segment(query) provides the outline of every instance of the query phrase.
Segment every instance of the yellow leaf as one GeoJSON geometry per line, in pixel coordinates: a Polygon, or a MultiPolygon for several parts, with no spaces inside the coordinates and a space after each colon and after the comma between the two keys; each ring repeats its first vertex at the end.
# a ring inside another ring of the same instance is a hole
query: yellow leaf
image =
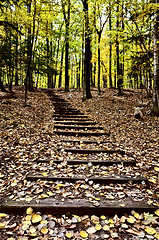
{"type": "Polygon", "coordinates": [[[106,218],[106,216],[102,215],[100,218],[103,220],[107,219],[106,218]]]}
{"type": "Polygon", "coordinates": [[[46,220],[41,220],[41,222],[39,223],[43,224],[47,224],[49,222],[46,220]]]}
{"type": "Polygon", "coordinates": [[[131,216],[127,218],[128,223],[129,223],[133,224],[136,220],[133,216],[131,216]]]}
{"type": "Polygon", "coordinates": [[[44,227],[44,228],[41,229],[41,233],[45,235],[46,234],[48,233],[48,229],[44,227]]]}
{"type": "Polygon", "coordinates": [[[110,229],[111,228],[107,225],[104,225],[103,228],[104,231],[109,231],[110,229]]]}
{"type": "Polygon", "coordinates": [[[24,230],[24,231],[28,229],[29,227],[29,225],[25,224],[22,226],[22,230],[24,230]]]}
{"type": "Polygon", "coordinates": [[[51,192],[48,192],[46,193],[50,196],[51,196],[55,195],[51,192]]]}
{"type": "Polygon", "coordinates": [[[159,172],[159,167],[154,167],[154,170],[158,172],[159,172]]]}
{"type": "Polygon", "coordinates": [[[40,215],[36,214],[34,214],[32,218],[32,222],[35,223],[39,222],[43,219],[42,218],[40,215]]]}
{"type": "Polygon", "coordinates": [[[147,226],[146,226],[145,230],[148,234],[153,235],[157,232],[156,231],[154,228],[147,226]]]}
{"type": "Polygon", "coordinates": [[[47,172],[42,173],[43,176],[47,176],[48,175],[47,172]]]}
{"type": "Polygon", "coordinates": [[[4,175],[0,173],[0,178],[3,178],[4,176],[4,175]]]}
{"type": "Polygon", "coordinates": [[[33,210],[31,207],[27,208],[26,213],[26,214],[31,215],[33,212],[33,210]]]}
{"type": "Polygon", "coordinates": [[[35,227],[31,226],[29,230],[30,233],[33,234],[37,231],[36,230],[35,227]]]}
{"type": "Polygon", "coordinates": [[[158,208],[155,212],[156,215],[159,216],[159,210],[158,208]]]}
{"type": "Polygon", "coordinates": [[[83,238],[87,238],[88,236],[87,232],[82,230],[81,232],[80,230],[80,236],[83,238]]]}
{"type": "Polygon", "coordinates": [[[137,219],[141,218],[140,217],[139,213],[135,212],[134,213],[134,217],[137,219]]]}
{"type": "Polygon", "coordinates": [[[155,184],[156,183],[156,179],[152,178],[147,180],[155,184]]]}
{"type": "Polygon", "coordinates": [[[157,239],[159,239],[159,233],[157,233],[153,236],[157,239]]]}
{"type": "Polygon", "coordinates": [[[114,220],[113,219],[109,219],[109,222],[110,224],[114,224],[114,220]]]}
{"type": "Polygon", "coordinates": [[[100,224],[96,224],[95,229],[97,230],[101,230],[102,226],[100,224]]]}
{"type": "Polygon", "coordinates": [[[47,194],[42,194],[38,197],[42,199],[49,197],[47,194]]]}
{"type": "Polygon", "coordinates": [[[31,215],[27,215],[25,219],[27,219],[25,220],[30,222],[32,217],[31,215]]]}
{"type": "Polygon", "coordinates": [[[96,201],[100,201],[100,198],[95,198],[96,201]]]}
{"type": "Polygon", "coordinates": [[[56,186],[58,187],[62,187],[64,185],[60,183],[56,186]]]}
{"type": "Polygon", "coordinates": [[[125,207],[125,204],[120,204],[120,207],[125,207]]]}
{"type": "Polygon", "coordinates": [[[27,197],[25,200],[28,202],[32,201],[32,198],[31,197],[27,197]]]}
{"type": "Polygon", "coordinates": [[[7,217],[8,215],[4,213],[0,213],[0,218],[7,217]]]}
{"type": "Polygon", "coordinates": [[[68,238],[72,238],[73,236],[73,232],[72,231],[68,231],[67,233],[66,231],[66,237],[68,238]]]}
{"type": "Polygon", "coordinates": [[[4,229],[6,225],[5,223],[0,223],[0,229],[4,229]]]}

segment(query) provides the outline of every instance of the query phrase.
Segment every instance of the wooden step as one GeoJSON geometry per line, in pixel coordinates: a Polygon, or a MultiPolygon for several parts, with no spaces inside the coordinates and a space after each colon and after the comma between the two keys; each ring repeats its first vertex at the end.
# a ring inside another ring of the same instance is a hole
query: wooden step
{"type": "MultiPolygon", "coordinates": [[[[136,165],[136,161],[121,161],[123,160],[119,161],[106,161],[90,160],[91,161],[83,160],[67,160],[67,164],[70,165],[75,165],[86,164],[91,163],[93,165],[107,166],[111,166],[115,164],[115,165],[122,164],[125,166],[134,166],[136,165]]],[[[44,159],[37,159],[36,162],[41,163],[45,162],[46,163],[50,163],[48,162],[52,161],[57,164],[61,164],[63,161],[58,160],[44,159]]]]}
{"type": "Polygon", "coordinates": [[[55,121],[62,121],[60,120],[65,121],[76,121],[78,122],[83,121],[81,122],[86,121],[91,121],[87,118],[89,117],[81,118],[67,117],[54,117],[55,121]]]}
{"type": "Polygon", "coordinates": [[[86,177],[88,180],[89,181],[93,181],[95,183],[105,184],[116,183],[128,183],[130,181],[136,183],[141,183],[142,181],[147,182],[147,179],[142,177],[131,178],[126,176],[127,175],[112,177],[91,177],[87,178],[87,176],[81,177],[59,177],[52,175],[44,176],[40,174],[34,175],[28,174],[26,177],[27,180],[30,181],[36,181],[40,179],[43,180],[52,181],[56,181],[71,182],[73,183],[80,180],[85,180],[86,177]]]}
{"type": "Polygon", "coordinates": [[[55,114],[60,115],[74,115],[72,116],[77,115],[82,115],[83,117],[83,114],[81,112],[77,111],[62,111],[64,110],[60,111],[62,110],[58,111],[55,110],[55,114]]]}
{"type": "Polygon", "coordinates": [[[87,118],[87,116],[81,115],[76,114],[78,115],[74,114],[75,115],[72,114],[68,115],[70,114],[53,114],[53,117],[57,117],[66,118],[87,118]]]}
{"type": "Polygon", "coordinates": [[[84,122],[80,121],[82,122],[72,121],[56,121],[56,124],[72,125],[85,125],[83,126],[87,125],[85,126],[90,125],[96,125],[96,123],[94,122],[89,121],[91,122],[87,121],[89,122],[84,122]]]}
{"type": "Polygon", "coordinates": [[[2,204],[0,209],[2,213],[3,212],[18,214],[22,214],[26,212],[26,209],[30,207],[34,209],[34,211],[39,211],[43,213],[48,213],[60,215],[67,214],[67,213],[79,215],[95,215],[99,216],[102,215],[109,216],[113,216],[117,213],[120,217],[124,214],[129,214],[133,210],[139,213],[144,212],[153,212],[157,209],[155,206],[147,204],[147,202],[145,201],[137,201],[139,202],[134,201],[129,198],[118,200],[106,200],[102,201],[98,207],[95,206],[87,200],[83,199],[64,199],[64,201],[63,201],[49,197],[49,198],[44,199],[32,200],[31,202],[21,201],[17,201],[6,199],[5,200],[2,204]]]}
{"type": "Polygon", "coordinates": [[[64,139],[60,142],[72,143],[76,143],[81,144],[79,143],[90,144],[101,144],[108,143],[112,143],[112,141],[110,140],[105,141],[101,141],[87,140],[81,140],[83,141],[79,140],[73,140],[65,139],[67,140],[64,139]]]}
{"type": "Polygon", "coordinates": [[[72,131],[58,131],[54,130],[54,134],[68,136],[110,136],[110,133],[106,132],[108,133],[96,132],[88,132],[84,131],[86,132],[72,131]]]}
{"type": "MultiPolygon", "coordinates": [[[[109,149],[111,150],[105,149],[81,149],[75,148],[77,149],[71,148],[65,148],[64,151],[67,152],[71,152],[77,154],[77,153],[80,154],[85,154],[100,153],[110,153],[108,154],[118,153],[124,155],[125,153],[125,151],[124,150],[116,149],[109,149]]],[[[60,148],[59,150],[61,150],[60,148]]]]}
{"type": "Polygon", "coordinates": [[[95,126],[81,126],[67,125],[59,125],[55,124],[54,127],[57,129],[67,129],[65,128],[70,129],[85,130],[103,130],[103,128],[101,127],[96,126],[98,127],[95,126]]]}

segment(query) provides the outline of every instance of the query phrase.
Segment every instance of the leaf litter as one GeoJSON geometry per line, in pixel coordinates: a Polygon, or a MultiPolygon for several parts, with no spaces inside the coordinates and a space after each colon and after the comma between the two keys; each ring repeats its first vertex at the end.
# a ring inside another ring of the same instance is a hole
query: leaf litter
{"type": "MultiPolygon", "coordinates": [[[[0,176],[0,184],[1,190],[0,197],[1,201],[7,196],[13,199],[27,199],[30,201],[35,198],[56,197],[60,199],[79,196],[97,204],[107,198],[114,198],[123,199],[127,196],[133,198],[137,201],[144,197],[156,206],[158,203],[158,170],[159,166],[158,162],[159,156],[157,150],[158,140],[157,136],[158,126],[158,119],[144,114],[144,121],[138,121],[133,118],[132,106],[137,104],[141,97],[138,91],[120,98],[113,95],[113,91],[105,90],[102,98],[97,96],[95,91],[93,91],[93,98],[85,103],[80,100],[82,92],[76,92],[65,94],[59,93],[69,101],[71,95],[71,104],[79,107],[79,110],[91,116],[92,120],[96,121],[105,128],[108,127],[111,133],[109,139],[103,136],[99,138],[93,137],[82,137],[80,141],[80,145],[73,143],[65,143],[61,140],[75,140],[75,137],[61,137],[53,135],[53,131],[54,121],[52,117],[54,110],[51,102],[48,96],[43,92],[29,93],[29,97],[28,102],[31,107],[23,107],[22,93],[20,89],[15,89],[18,93],[14,99],[6,100],[0,99],[1,114],[0,115],[0,132],[1,138],[0,143],[1,147],[0,158],[1,171],[0,176]],[[73,183],[43,181],[31,182],[26,180],[27,172],[38,173],[45,175],[53,174],[57,176],[74,176],[83,172],[88,176],[109,176],[125,174],[130,177],[135,176],[143,176],[147,177],[149,181],[149,185],[141,184],[120,184],[111,184],[105,185],[90,183],[86,180],[73,183]],[[108,167],[99,166],[94,166],[86,164],[79,166],[67,166],[67,172],[65,163],[68,159],[105,160],[121,160],[120,154],[98,154],[86,155],[66,153],[63,151],[57,151],[58,148],[64,149],[65,147],[86,148],[88,145],[84,144],[84,140],[97,140],[97,144],[89,144],[90,149],[105,147],[105,149],[118,148],[125,150],[128,154],[121,159],[138,161],[136,167],[124,167],[121,164],[108,167]],[[36,159],[48,159],[52,161],[50,165],[42,163],[37,164],[36,159]],[[52,162],[57,159],[63,161],[62,165],[52,162]],[[104,144],[99,143],[104,140],[108,142],[104,144]],[[52,169],[48,170],[49,165],[52,169]]],[[[106,216],[65,216],[59,217],[48,214],[35,213],[33,209],[28,209],[26,213],[22,216],[15,216],[11,214],[0,213],[0,235],[2,239],[28,239],[32,238],[37,239],[159,239],[158,210],[153,214],[146,213],[140,214],[132,211],[132,215],[110,218],[106,216]]]]}

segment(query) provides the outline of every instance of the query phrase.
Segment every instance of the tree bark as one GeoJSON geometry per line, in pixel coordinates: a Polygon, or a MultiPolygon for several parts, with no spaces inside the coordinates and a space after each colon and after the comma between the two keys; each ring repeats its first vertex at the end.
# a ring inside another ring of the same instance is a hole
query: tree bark
{"type": "MultiPolygon", "coordinates": [[[[110,39],[109,50],[109,88],[112,88],[112,65],[111,67],[112,63],[112,44],[110,39]]],[[[111,24],[112,26],[111,21],[111,10],[110,1],[109,4],[109,31],[111,32],[112,27],[111,24]]]]}
{"type": "MultiPolygon", "coordinates": [[[[154,31],[154,83],[153,90],[152,107],[152,113],[159,116],[159,11],[158,8],[155,14],[154,31]]],[[[159,4],[159,0],[156,0],[156,4],[159,4]]]]}
{"type": "Polygon", "coordinates": [[[85,19],[85,52],[84,69],[84,73],[83,90],[83,101],[85,101],[87,99],[93,98],[92,97],[90,89],[90,73],[91,59],[90,42],[90,31],[89,26],[88,9],[88,2],[87,0],[83,0],[83,8],[85,19]]]}

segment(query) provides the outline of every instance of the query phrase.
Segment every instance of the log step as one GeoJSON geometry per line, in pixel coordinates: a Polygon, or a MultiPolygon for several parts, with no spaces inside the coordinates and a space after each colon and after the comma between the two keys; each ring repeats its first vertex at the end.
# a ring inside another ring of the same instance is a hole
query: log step
{"type": "Polygon", "coordinates": [[[82,143],[87,144],[98,144],[111,143],[112,141],[111,140],[109,141],[110,140],[105,141],[101,141],[97,142],[99,141],[87,140],[81,140],[83,141],[79,140],[67,140],[63,139],[62,142],[74,143],[78,143],[78,144],[82,143]]]}
{"type": "Polygon", "coordinates": [[[146,201],[139,201],[137,202],[127,198],[124,200],[106,200],[102,201],[98,207],[95,206],[87,200],[83,199],[65,199],[64,201],[60,201],[57,199],[51,198],[32,200],[31,202],[21,201],[17,201],[6,199],[2,204],[0,209],[3,213],[4,212],[19,214],[19,215],[25,213],[27,208],[30,207],[34,209],[34,211],[39,211],[43,213],[49,212],[48,213],[61,215],[69,213],[71,214],[82,215],[94,215],[101,216],[99,215],[113,216],[117,214],[122,217],[123,213],[129,214],[133,210],[140,213],[143,212],[153,212],[157,209],[155,206],[146,204],[146,201]]]}
{"type": "MultiPolygon", "coordinates": [[[[71,152],[77,154],[75,153],[81,154],[85,154],[100,153],[111,153],[109,154],[118,153],[124,155],[125,153],[125,151],[124,150],[116,149],[117,150],[113,149],[115,150],[109,149],[111,150],[103,149],[79,149],[69,148],[65,148],[64,151],[67,152],[71,152]]],[[[59,150],[61,150],[60,148],[59,150]]]]}
{"type": "Polygon", "coordinates": [[[87,119],[89,118],[85,117],[86,118],[81,118],[67,117],[55,117],[55,119],[54,117],[55,121],[62,121],[60,120],[65,121],[76,121],[78,122],[83,121],[81,122],[86,121],[91,121],[87,119]]]}
{"type": "Polygon", "coordinates": [[[87,118],[87,116],[82,115],[78,115],[74,114],[76,115],[69,114],[71,115],[67,114],[53,114],[53,117],[57,117],[66,118],[64,117],[69,118],[87,118]]]}
{"type": "MultiPolygon", "coordinates": [[[[134,166],[136,165],[136,161],[98,161],[94,160],[90,161],[84,160],[67,160],[67,164],[70,165],[75,165],[86,164],[91,163],[93,165],[107,166],[122,164],[125,166],[134,166]]],[[[63,162],[63,161],[58,160],[44,159],[37,159],[36,162],[41,163],[47,163],[51,161],[52,161],[57,164],[59,164],[63,162]]]]}
{"type": "MultiPolygon", "coordinates": [[[[99,177],[91,177],[87,178],[89,182],[90,181],[93,181],[95,183],[105,184],[116,183],[128,183],[130,181],[136,183],[141,183],[142,181],[147,182],[147,179],[142,177],[135,177],[137,178],[128,177],[125,175],[121,176],[120,174],[120,176],[112,177],[103,177],[105,178],[99,177]]],[[[59,177],[52,175],[44,176],[40,174],[34,175],[28,174],[26,177],[27,180],[30,181],[36,181],[40,179],[43,180],[52,181],[56,181],[71,182],[73,183],[80,180],[85,180],[86,176],[82,177],[60,177],[59,175],[59,177]]]]}
{"type": "Polygon", "coordinates": [[[54,130],[54,133],[58,135],[73,136],[110,136],[110,133],[106,132],[108,133],[96,132],[86,132],[72,131],[58,131],[54,130]]]}
{"type": "Polygon", "coordinates": [[[91,122],[84,122],[80,121],[82,122],[72,121],[56,121],[56,124],[60,124],[69,125],[87,125],[85,126],[90,125],[96,125],[96,123],[89,121],[91,122]]]}
{"type": "Polygon", "coordinates": [[[53,126],[57,129],[67,129],[65,128],[70,129],[85,130],[103,130],[103,128],[102,127],[90,126],[81,126],[67,125],[55,125],[53,126]]]}
{"type": "Polygon", "coordinates": [[[84,116],[81,112],[73,111],[55,111],[54,115],[61,115],[59,116],[63,115],[61,116],[65,115],[63,116],[68,115],[70,116],[70,115],[74,117],[75,115],[82,116],[80,115],[84,116]]]}

